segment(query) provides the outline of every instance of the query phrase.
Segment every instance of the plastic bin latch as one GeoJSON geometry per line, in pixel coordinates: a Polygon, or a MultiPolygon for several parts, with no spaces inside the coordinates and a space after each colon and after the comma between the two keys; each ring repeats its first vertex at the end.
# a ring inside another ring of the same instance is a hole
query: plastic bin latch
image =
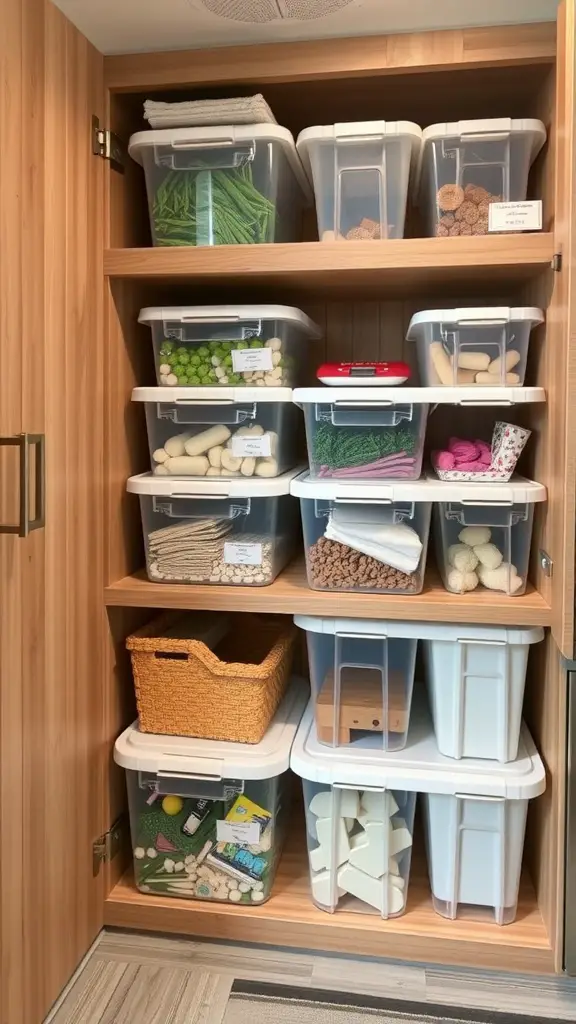
{"type": "Polygon", "coordinates": [[[171,498],[176,499],[177,504],[172,500],[153,497],[153,512],[179,519],[202,519],[217,512],[217,517],[221,519],[233,519],[250,515],[251,499],[239,499],[229,502],[228,506],[222,505],[217,510],[205,508],[204,502],[221,501],[228,496],[224,494],[203,494],[193,497],[187,494],[180,494],[173,492],[171,498]]]}
{"type": "Polygon", "coordinates": [[[256,150],[256,141],[242,146],[235,145],[232,139],[224,139],[218,140],[210,140],[210,144],[181,140],[168,146],[154,146],[155,162],[157,166],[174,170],[209,171],[243,167],[254,161],[256,150]]]}

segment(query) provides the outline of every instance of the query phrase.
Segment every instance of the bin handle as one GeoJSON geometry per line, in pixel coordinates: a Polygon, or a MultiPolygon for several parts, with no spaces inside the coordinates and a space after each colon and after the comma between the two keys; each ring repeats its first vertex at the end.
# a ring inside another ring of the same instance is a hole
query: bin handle
{"type": "Polygon", "coordinates": [[[479,506],[484,507],[513,507],[513,501],[487,501],[467,499],[462,499],[460,502],[461,505],[475,507],[479,506]]]}
{"type": "Polygon", "coordinates": [[[492,796],[470,793],[455,793],[454,795],[457,800],[473,800],[479,802],[505,803],[506,798],[503,796],[492,796]]]}
{"type": "Polygon", "coordinates": [[[345,498],[336,497],[333,499],[336,504],[354,504],[389,505],[393,504],[393,499],[388,498],[374,499],[345,498]]]}
{"type": "Polygon", "coordinates": [[[340,400],[336,399],[332,404],[337,407],[358,408],[369,406],[377,408],[384,407],[389,407],[403,403],[401,403],[390,400],[376,400],[366,399],[357,401],[344,399],[340,400]]]}
{"type": "Polygon", "coordinates": [[[495,399],[487,401],[463,398],[456,403],[461,406],[480,407],[497,407],[495,406],[509,407],[515,404],[512,400],[506,399],[495,399]]]}
{"type": "Polygon", "coordinates": [[[234,144],[234,138],[227,136],[213,139],[206,139],[199,141],[191,137],[176,140],[171,142],[172,148],[193,149],[204,149],[223,148],[228,147],[234,144]]]}
{"type": "Polygon", "coordinates": [[[492,646],[497,646],[506,647],[508,642],[501,640],[476,639],[461,637],[463,638],[457,638],[456,642],[460,644],[470,644],[492,646]]]}

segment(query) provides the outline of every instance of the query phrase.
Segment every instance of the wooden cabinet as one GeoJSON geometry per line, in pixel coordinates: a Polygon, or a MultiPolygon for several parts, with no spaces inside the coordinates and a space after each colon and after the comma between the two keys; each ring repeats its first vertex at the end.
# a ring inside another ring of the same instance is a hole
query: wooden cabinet
{"type": "MultiPolygon", "coordinates": [[[[445,963],[539,971],[561,970],[562,943],[565,686],[560,655],[573,656],[576,469],[573,439],[576,427],[575,146],[575,0],[561,4],[558,24],[447,32],[102,58],[47,0],[5,0],[0,93],[4,143],[0,172],[0,432],[8,438],[26,431],[45,435],[46,525],[26,538],[0,534],[0,903],[2,946],[1,1024],[38,1024],[103,924],[445,963]],[[367,915],[321,914],[309,902],[303,833],[295,821],[272,901],[247,912],[137,894],[121,857],[93,866],[93,844],[124,811],[124,780],[111,761],[112,741],[133,712],[131,679],[122,644],[128,631],[160,607],[325,613],[337,605],[341,615],[549,626],[547,641],[531,657],[527,715],[550,775],[547,792],[531,809],[518,920],[504,929],[479,919],[448,922],[432,913],[424,864],[416,862],[407,914],[388,923],[367,915]],[[138,506],[124,493],[127,475],[147,468],[144,420],[130,402],[131,386],[151,380],[151,345],[136,316],[141,306],[173,301],[195,302],[214,296],[294,303],[323,325],[325,342],[312,356],[414,358],[403,337],[412,312],[441,298],[444,307],[476,300],[547,308],[547,322],[532,346],[530,373],[548,391],[548,404],[517,413],[538,437],[529,471],[549,488],[549,501],[536,518],[530,588],[522,598],[447,594],[431,569],[422,595],[404,599],[309,592],[301,563],[290,566],[271,587],[260,590],[155,585],[145,580],[138,506]],[[307,125],[363,118],[410,119],[420,124],[484,116],[541,117],[550,139],[532,171],[532,192],[543,199],[545,224],[542,234],[439,239],[419,238],[415,220],[408,239],[354,244],[319,243],[310,219],[301,244],[188,250],[151,249],[143,173],[127,156],[123,174],[92,152],[92,115],[124,141],[142,124],[142,99],[205,95],[262,89],[280,121],[295,133],[307,125]],[[554,563],[551,577],[543,567],[541,552],[554,563]]],[[[0,524],[14,519],[17,469],[12,448],[0,448],[0,524]]]]}

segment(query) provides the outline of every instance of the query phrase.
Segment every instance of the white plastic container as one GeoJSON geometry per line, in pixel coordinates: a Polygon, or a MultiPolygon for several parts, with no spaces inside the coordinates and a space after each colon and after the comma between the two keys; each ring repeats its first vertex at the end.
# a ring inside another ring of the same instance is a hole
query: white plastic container
{"type": "Polygon", "coordinates": [[[429,401],[433,401],[422,388],[395,388],[389,392],[377,387],[318,387],[295,389],[294,401],[304,409],[311,478],[329,478],[349,481],[395,479],[415,480],[420,476],[429,401]]]}
{"type": "Polygon", "coordinates": [[[406,340],[416,341],[420,381],[425,386],[522,386],[524,382],[530,334],[533,328],[545,320],[542,310],[532,307],[482,307],[421,311],[411,318],[406,340]]]}
{"type": "Polygon", "coordinates": [[[114,759],[126,771],[136,887],[147,894],[235,903],[248,906],[260,904],[269,898],[283,841],[290,803],[289,757],[292,743],[306,703],[307,687],[296,679],[291,685],[263,739],[256,745],[140,733],[137,721],[116,740],[114,759]]]}
{"type": "Polygon", "coordinates": [[[418,627],[424,650],[428,693],[438,748],[441,753],[452,758],[482,758],[509,763],[517,758],[527,664],[530,645],[540,642],[544,636],[543,628],[519,629],[494,626],[456,625],[437,623],[419,623],[418,627]]]}
{"type": "Polygon", "coordinates": [[[297,148],[305,168],[314,181],[319,237],[321,241],[391,238],[403,238],[409,180],[420,153],[422,131],[412,122],[363,121],[305,128],[298,137],[297,148]]]}
{"type": "Polygon", "coordinates": [[[259,304],[255,305],[224,305],[144,308],[140,312],[138,321],[151,327],[158,385],[176,386],[233,387],[244,386],[291,387],[297,383],[306,364],[306,344],[322,335],[319,327],[297,308],[287,306],[259,304]]]}
{"type": "Polygon", "coordinates": [[[298,241],[300,237],[302,209],[311,202],[310,190],[291,133],[286,129],[274,124],[173,128],[141,132],[132,136],[129,142],[129,155],[144,167],[153,244],[157,246],[200,246],[298,241]]]}
{"type": "Polygon", "coordinates": [[[292,402],[292,391],[288,388],[135,388],[131,400],[145,403],[146,418],[152,471],[158,476],[228,477],[233,476],[273,478],[293,467],[298,461],[300,414],[292,402]]]}
{"type": "Polygon", "coordinates": [[[435,124],[424,129],[421,162],[421,205],[426,216],[429,235],[480,235],[488,232],[488,208],[491,202],[526,200],[530,166],[546,140],[545,126],[541,121],[532,119],[491,118],[435,124]]]}
{"type": "Polygon", "coordinates": [[[306,631],[312,696],[317,737],[320,743],[333,747],[354,747],[363,751],[368,747],[387,750],[401,750],[405,747],[410,716],[417,648],[421,624],[379,620],[324,618],[298,615],[293,618],[296,625],[306,631]]]}
{"type": "Polygon", "coordinates": [[[415,694],[406,749],[392,753],[370,747],[327,747],[317,741],[312,702],[304,714],[292,748],[291,767],[304,781],[312,899],[317,906],[327,911],[375,908],[384,917],[399,915],[405,909],[408,889],[415,794],[424,794],[429,868],[434,908],[442,916],[454,918],[463,904],[491,909],[498,924],[510,923],[515,918],[528,801],[545,791],[545,770],[525,725],[522,729],[517,761],[506,765],[471,759],[457,762],[439,753],[427,708],[415,694]],[[366,827],[371,820],[378,822],[372,833],[366,827]],[[380,828],[384,817],[393,828],[380,828]],[[353,859],[354,872],[345,872],[353,859]],[[318,819],[329,822],[318,829],[318,819]]]}
{"type": "Polygon", "coordinates": [[[141,510],[148,577],[155,582],[199,583],[264,586],[271,583],[292,556],[299,534],[298,505],[290,495],[290,483],[302,466],[273,479],[159,477],[149,473],[131,477],[127,484],[128,493],[139,494],[141,510]]]}
{"type": "Polygon", "coordinates": [[[510,596],[520,596],[526,589],[533,521],[534,504],[545,501],[548,493],[543,485],[518,477],[506,483],[439,482],[443,495],[434,512],[437,548],[437,561],[446,589],[453,593],[461,593],[485,589],[502,592],[510,596]]]}
{"type": "Polygon", "coordinates": [[[315,479],[306,472],[292,481],[291,493],[300,499],[308,582],[311,589],[378,593],[417,594],[423,590],[433,496],[439,490],[425,481],[403,482],[351,482],[334,479],[315,479]]]}

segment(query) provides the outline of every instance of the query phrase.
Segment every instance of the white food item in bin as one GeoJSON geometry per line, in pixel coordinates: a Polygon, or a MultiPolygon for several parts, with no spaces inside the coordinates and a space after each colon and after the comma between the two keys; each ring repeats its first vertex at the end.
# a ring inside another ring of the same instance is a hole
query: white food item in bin
{"type": "Polygon", "coordinates": [[[374,877],[355,867],[350,862],[338,870],[338,883],[347,893],[372,906],[379,911],[388,915],[398,914],[403,910],[405,899],[401,890],[386,876],[374,877]]]}
{"type": "MultiPolygon", "coordinates": [[[[310,812],[320,818],[328,818],[333,812],[334,802],[334,793],[326,791],[316,794],[310,803],[309,808],[310,812]]],[[[352,790],[340,790],[340,796],[339,813],[342,817],[356,819],[359,808],[359,792],[352,790]]]]}
{"type": "MultiPolygon", "coordinates": [[[[318,872],[312,872],[311,877],[311,886],[314,897],[319,904],[329,905],[332,897],[332,875],[331,871],[326,869],[318,872]]],[[[336,890],[337,898],[345,895],[346,890],[337,885],[336,890]]]]}
{"type": "Polygon", "coordinates": [[[384,793],[367,790],[362,793],[360,813],[358,819],[364,827],[367,822],[381,822],[386,821],[398,812],[399,808],[391,792],[384,793]]]}

